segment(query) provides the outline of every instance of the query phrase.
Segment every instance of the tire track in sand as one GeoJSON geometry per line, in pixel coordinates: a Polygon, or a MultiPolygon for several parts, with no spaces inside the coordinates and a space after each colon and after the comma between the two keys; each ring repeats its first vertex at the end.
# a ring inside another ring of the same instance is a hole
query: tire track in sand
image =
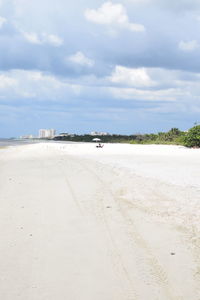
{"type": "MultiPolygon", "coordinates": [[[[103,198],[99,196],[101,194],[99,193],[96,195],[98,199],[97,202],[100,203],[101,217],[102,220],[104,225],[105,231],[109,238],[110,242],[112,246],[111,255],[113,259],[113,255],[115,256],[114,269],[114,271],[117,267],[116,274],[118,278],[120,274],[119,272],[120,270],[127,282],[129,287],[127,291],[126,289],[127,300],[139,300],[139,299],[134,288],[134,283],[131,278],[129,273],[123,261],[122,255],[121,255],[120,251],[117,246],[113,235],[110,229],[108,220],[106,216],[105,209],[105,207],[103,203],[103,198]]],[[[70,157],[70,163],[82,168],[84,173],[85,172],[86,172],[91,176],[97,179],[96,174],[94,174],[86,165],[79,161],[78,162],[70,157]]],[[[75,201],[76,199],[76,204],[78,201],[76,195],[68,178],[67,179],[65,174],[64,176],[65,176],[67,184],[70,189],[70,190],[73,195],[75,201]]],[[[65,172],[63,166],[61,166],[63,173],[64,174],[66,173],[65,172]]],[[[100,181],[97,182],[101,184],[100,187],[102,191],[102,185],[100,181]]],[[[126,288],[122,287],[123,291],[126,288]]],[[[108,249],[110,248],[107,244],[108,249]]],[[[120,283],[123,285],[123,282],[120,283]]]]}
{"type": "MultiPolygon", "coordinates": [[[[110,188],[109,184],[103,180],[99,176],[96,172],[94,168],[92,169],[88,167],[89,163],[88,161],[86,166],[86,163],[80,162],[84,169],[93,174],[96,178],[101,184],[103,190],[106,191],[117,205],[118,209],[129,229],[129,235],[133,244],[136,245],[144,251],[146,264],[149,266],[149,272],[153,282],[157,284],[158,290],[161,288],[166,298],[172,300],[182,300],[182,297],[173,295],[170,287],[167,274],[159,262],[157,258],[153,253],[153,251],[148,243],[139,233],[136,227],[136,225],[132,218],[128,214],[126,210],[122,207],[121,203],[121,199],[118,195],[114,195],[110,188]]],[[[113,244],[116,249],[116,244],[115,239],[110,229],[108,216],[107,218],[105,210],[105,205],[103,205],[103,198],[101,202],[102,206],[102,210],[103,214],[104,222],[108,231],[113,244]]],[[[128,271],[127,270],[126,266],[122,263],[127,278],[132,285],[132,281],[128,271]]],[[[119,254],[121,262],[123,260],[122,256],[123,255],[119,254]]],[[[118,253],[120,253],[118,249],[118,253]]],[[[141,264],[141,262],[138,263],[141,264]]]]}
{"type": "Polygon", "coordinates": [[[81,215],[84,215],[84,212],[82,207],[75,193],[71,183],[66,175],[65,170],[63,166],[63,165],[59,159],[60,169],[62,173],[67,186],[69,190],[73,200],[78,210],[81,215]]]}

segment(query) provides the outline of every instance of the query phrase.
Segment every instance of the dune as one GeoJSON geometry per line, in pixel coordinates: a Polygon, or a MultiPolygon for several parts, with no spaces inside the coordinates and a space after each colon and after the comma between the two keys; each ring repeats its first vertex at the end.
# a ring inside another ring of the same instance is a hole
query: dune
{"type": "Polygon", "coordinates": [[[200,150],[174,146],[106,144],[103,148],[97,148],[91,143],[41,143],[0,149],[0,231],[1,235],[0,254],[0,298],[4,300],[67,300],[170,300],[200,300],[200,228],[199,222],[200,212],[200,200],[199,196],[200,186],[200,150]]]}

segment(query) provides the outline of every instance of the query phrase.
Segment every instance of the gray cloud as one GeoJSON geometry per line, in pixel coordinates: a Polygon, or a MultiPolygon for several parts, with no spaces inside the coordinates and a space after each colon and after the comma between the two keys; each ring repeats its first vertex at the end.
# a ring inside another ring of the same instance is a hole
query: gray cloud
{"type": "Polygon", "coordinates": [[[147,122],[152,122],[152,128],[161,128],[160,123],[162,119],[166,127],[174,124],[176,117],[182,127],[187,126],[199,109],[198,96],[200,92],[198,85],[200,70],[200,53],[197,49],[193,51],[183,51],[180,46],[187,47],[191,41],[196,41],[196,45],[200,44],[200,35],[197,16],[200,6],[199,1],[176,1],[172,2],[157,0],[125,0],[120,2],[126,7],[129,25],[133,23],[143,24],[146,30],[142,32],[138,32],[117,26],[101,26],[87,21],[84,14],[87,9],[99,8],[103,2],[89,0],[72,2],[61,0],[56,1],[50,0],[39,1],[15,0],[3,0],[0,17],[6,19],[0,29],[0,77],[0,103],[1,107],[0,122],[4,131],[10,120],[13,128],[18,128],[19,132],[23,128],[22,119],[30,130],[34,129],[35,120],[42,127],[53,122],[52,126],[64,129],[65,123],[72,131],[79,127],[86,130],[93,126],[96,130],[101,124],[106,132],[117,128],[129,132],[142,125],[142,131],[149,128],[142,121],[145,116],[147,122]],[[134,71],[143,68],[147,71],[150,81],[157,84],[143,84],[134,78],[134,74],[142,76],[146,73],[134,71]],[[119,75],[114,80],[110,79],[118,66],[119,75]],[[38,122],[38,113],[42,120],[38,122]],[[132,80],[128,80],[128,76],[132,76],[132,80]],[[30,122],[26,116],[30,115],[30,122]],[[17,126],[17,119],[21,125],[17,126]],[[123,80],[119,79],[121,75],[123,80]]]}

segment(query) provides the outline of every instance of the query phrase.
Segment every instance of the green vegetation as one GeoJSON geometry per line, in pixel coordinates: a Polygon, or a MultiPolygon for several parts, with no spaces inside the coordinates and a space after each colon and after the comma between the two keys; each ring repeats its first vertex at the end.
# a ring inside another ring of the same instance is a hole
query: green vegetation
{"type": "Polygon", "coordinates": [[[104,143],[129,143],[137,137],[137,135],[117,135],[117,134],[101,136],[97,135],[98,136],[92,136],[88,134],[83,135],[59,136],[58,136],[53,139],[56,140],[64,141],[83,142],[91,142],[93,138],[99,138],[104,143]]]}
{"type": "Polygon", "coordinates": [[[198,126],[195,126],[189,130],[185,138],[184,143],[187,147],[200,147],[200,125],[196,125],[198,126]]]}
{"type": "Polygon", "coordinates": [[[135,141],[134,139],[131,143],[150,144],[167,144],[184,145],[184,141],[185,139],[186,133],[181,131],[177,128],[172,128],[170,131],[166,132],[160,132],[157,134],[146,134],[138,136],[137,137],[135,141]]]}
{"type": "MultiPolygon", "coordinates": [[[[95,136],[95,138],[100,138],[103,143],[120,143],[143,144],[162,144],[183,145],[189,147],[200,147],[200,125],[192,127],[188,132],[181,131],[177,128],[173,128],[167,132],[160,132],[156,134],[145,134],[123,135],[117,135],[115,134],[111,135],[99,136],[95,136]]],[[[59,136],[55,137],[55,140],[63,141],[82,142],[91,142],[94,136],[88,135],[79,135],[59,136]]]]}

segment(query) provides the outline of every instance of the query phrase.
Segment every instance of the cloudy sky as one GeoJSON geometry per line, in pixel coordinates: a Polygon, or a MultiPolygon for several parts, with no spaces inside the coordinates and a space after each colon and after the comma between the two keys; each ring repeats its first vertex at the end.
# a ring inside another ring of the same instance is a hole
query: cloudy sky
{"type": "Polygon", "coordinates": [[[177,127],[183,130],[193,126],[194,122],[200,121],[200,0],[181,0],[177,1],[161,0],[124,0],[118,1],[82,0],[71,1],[65,0],[0,0],[0,137],[8,137],[26,134],[37,134],[39,128],[55,128],[58,132],[85,133],[93,130],[130,134],[137,132],[155,132],[167,130],[173,127],[177,127]]]}

